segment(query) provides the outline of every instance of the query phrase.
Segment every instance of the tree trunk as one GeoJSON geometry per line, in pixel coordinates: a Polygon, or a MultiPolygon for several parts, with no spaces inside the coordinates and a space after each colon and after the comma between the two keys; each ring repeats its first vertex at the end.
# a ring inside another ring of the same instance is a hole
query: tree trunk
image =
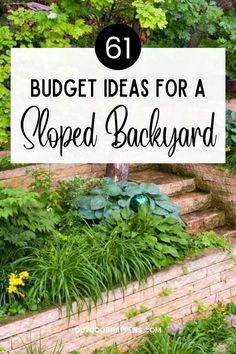
{"type": "Polygon", "coordinates": [[[40,3],[32,2],[22,3],[16,2],[12,2],[14,3],[9,3],[5,5],[7,10],[12,10],[14,11],[21,7],[27,9],[37,11],[51,11],[50,6],[45,5],[40,3]]]}
{"type": "Polygon", "coordinates": [[[126,180],[128,179],[129,169],[129,164],[107,164],[106,169],[106,177],[109,177],[116,181],[121,180],[126,180]]]}

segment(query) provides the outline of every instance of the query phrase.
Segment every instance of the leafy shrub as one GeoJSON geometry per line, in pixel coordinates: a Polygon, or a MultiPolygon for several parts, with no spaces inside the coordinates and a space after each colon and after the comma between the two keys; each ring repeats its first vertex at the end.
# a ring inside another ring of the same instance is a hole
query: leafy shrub
{"type": "MultiPolygon", "coordinates": [[[[165,195],[161,193],[158,186],[152,183],[141,183],[140,185],[134,182],[121,181],[115,182],[109,178],[104,178],[102,184],[90,190],[89,194],[77,197],[77,202],[78,210],[83,218],[89,220],[101,220],[110,216],[115,211],[120,211],[129,206],[131,198],[135,195],[142,193],[148,195],[150,202],[150,208],[153,214],[165,217],[170,216],[179,220],[178,212],[179,211],[175,204],[165,195]]],[[[76,206],[76,199],[74,203],[76,206]]]]}
{"type": "Polygon", "coordinates": [[[39,167],[33,169],[28,172],[33,178],[33,181],[30,186],[31,190],[37,192],[40,200],[48,210],[53,210],[56,215],[60,216],[63,212],[63,210],[61,206],[61,197],[57,190],[53,189],[52,186],[52,179],[53,173],[50,172],[43,168],[39,167]]]}
{"type": "Polygon", "coordinates": [[[163,1],[155,0],[135,0],[130,2],[126,0],[115,1],[111,0],[86,0],[82,3],[75,0],[62,0],[61,4],[65,12],[69,13],[74,18],[81,15],[86,17],[90,14],[90,18],[99,18],[101,27],[104,27],[110,23],[116,23],[121,21],[125,23],[132,24],[134,20],[137,20],[142,28],[149,29],[159,28],[161,29],[165,28],[167,24],[165,12],[162,8],[163,1]]]}
{"type": "Polygon", "coordinates": [[[102,184],[102,179],[99,178],[91,177],[87,179],[83,179],[80,177],[75,177],[74,179],[69,181],[65,181],[61,180],[58,185],[57,191],[60,196],[61,204],[62,207],[65,212],[69,211],[72,207],[72,209],[76,208],[77,211],[77,202],[78,198],[80,195],[84,195],[89,193],[91,189],[102,184]]]}
{"type": "Polygon", "coordinates": [[[57,219],[52,212],[44,209],[44,205],[39,201],[37,193],[26,191],[28,190],[17,188],[6,188],[0,187],[0,249],[5,250],[6,252],[7,247],[22,247],[28,245],[33,240],[37,242],[37,237],[45,235],[53,232],[57,219]]]}
{"type": "Polygon", "coordinates": [[[216,234],[214,231],[210,231],[210,232],[197,235],[190,240],[190,245],[189,254],[194,256],[199,254],[205,250],[207,249],[214,248],[221,249],[226,251],[230,251],[231,246],[229,241],[225,238],[221,236],[216,234]]]}
{"type": "Polygon", "coordinates": [[[8,147],[9,143],[10,111],[10,48],[15,47],[48,47],[69,47],[81,36],[91,31],[91,27],[85,24],[84,20],[77,18],[74,22],[69,22],[68,15],[59,11],[58,7],[52,4],[52,12],[48,13],[44,11],[40,11],[36,12],[31,10],[26,10],[22,7],[15,11],[11,11],[7,18],[10,27],[0,24],[0,148],[8,147]]]}
{"type": "Polygon", "coordinates": [[[166,1],[162,4],[162,8],[165,12],[168,25],[165,29],[165,31],[160,31],[157,27],[147,45],[151,47],[209,47],[226,48],[227,60],[227,74],[231,77],[236,77],[236,67],[235,63],[236,47],[236,8],[229,12],[225,13],[214,1],[198,0],[183,0],[179,1],[166,1]],[[177,22],[179,26],[175,26],[177,22]]]}
{"type": "Polygon", "coordinates": [[[225,167],[226,167],[232,171],[232,172],[236,172],[236,146],[235,148],[231,148],[230,150],[231,151],[227,153],[226,158],[226,163],[225,167]]]}
{"type": "Polygon", "coordinates": [[[183,259],[188,248],[189,240],[190,236],[184,232],[183,225],[175,219],[170,217],[166,218],[159,217],[150,213],[144,205],[139,210],[137,214],[133,214],[127,209],[123,209],[122,213],[115,213],[103,223],[90,228],[84,229],[88,236],[89,247],[93,251],[92,258],[95,263],[97,268],[101,268],[104,278],[104,282],[109,289],[116,284],[120,284],[124,286],[132,279],[143,280],[155,269],[160,269],[173,263],[174,261],[183,259]]]}
{"type": "Polygon", "coordinates": [[[27,10],[20,8],[16,11],[10,11],[10,15],[8,15],[8,20],[9,20],[14,34],[14,38],[17,44],[21,46],[32,47],[48,47],[46,48],[55,47],[70,47],[73,42],[85,34],[91,31],[91,27],[85,24],[83,19],[77,19],[74,23],[70,23],[68,17],[65,13],[61,13],[57,6],[55,4],[51,6],[52,12],[48,13],[44,11],[37,11],[27,10]],[[20,27],[21,31],[18,31],[20,27]]]}
{"type": "Polygon", "coordinates": [[[6,146],[8,142],[9,138],[10,111],[10,82],[9,77],[10,79],[10,48],[16,45],[13,34],[8,27],[0,25],[0,149],[6,146]]]}
{"type": "Polygon", "coordinates": [[[0,158],[0,171],[2,171],[12,169],[19,167],[24,166],[23,164],[11,164],[10,160],[10,156],[6,156],[2,158],[0,158]]]}

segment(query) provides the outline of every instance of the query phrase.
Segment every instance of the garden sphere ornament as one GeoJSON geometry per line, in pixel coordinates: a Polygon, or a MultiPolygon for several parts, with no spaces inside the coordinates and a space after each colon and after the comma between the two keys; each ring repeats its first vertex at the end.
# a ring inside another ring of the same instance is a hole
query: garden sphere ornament
{"type": "Polygon", "coordinates": [[[150,201],[149,197],[145,194],[137,194],[133,196],[130,201],[130,205],[129,206],[132,211],[137,212],[139,208],[141,205],[145,205],[150,206],[150,201]]]}

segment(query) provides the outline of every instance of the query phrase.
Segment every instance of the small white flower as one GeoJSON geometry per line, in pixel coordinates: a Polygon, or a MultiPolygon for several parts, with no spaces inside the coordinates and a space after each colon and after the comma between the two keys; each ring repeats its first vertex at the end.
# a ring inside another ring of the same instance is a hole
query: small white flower
{"type": "Polygon", "coordinates": [[[58,16],[56,13],[52,12],[51,12],[47,15],[48,19],[56,19],[58,16]]]}

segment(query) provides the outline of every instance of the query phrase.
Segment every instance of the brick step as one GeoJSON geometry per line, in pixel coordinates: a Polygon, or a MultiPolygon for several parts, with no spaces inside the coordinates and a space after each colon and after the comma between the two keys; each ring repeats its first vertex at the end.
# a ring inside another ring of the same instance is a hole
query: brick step
{"type": "Polygon", "coordinates": [[[236,229],[232,229],[227,227],[228,226],[224,226],[222,227],[221,227],[214,229],[215,232],[220,235],[228,239],[230,242],[235,243],[236,243],[236,229]]]}
{"type": "Polygon", "coordinates": [[[182,218],[184,222],[185,222],[187,227],[186,228],[187,231],[192,234],[196,234],[201,232],[208,231],[212,230],[224,225],[225,223],[225,213],[222,211],[218,210],[214,208],[210,208],[205,210],[193,212],[185,215],[182,218]]]}
{"type": "Polygon", "coordinates": [[[190,192],[188,193],[187,193],[171,197],[172,201],[179,207],[181,211],[180,214],[183,215],[194,212],[199,210],[208,209],[211,205],[211,195],[209,194],[197,192],[190,192]]]}
{"type": "Polygon", "coordinates": [[[146,169],[148,170],[137,172],[132,172],[129,176],[129,180],[134,181],[138,183],[145,182],[156,183],[160,188],[161,192],[171,196],[179,195],[180,194],[194,191],[196,187],[194,178],[183,177],[151,169],[146,169]]]}

